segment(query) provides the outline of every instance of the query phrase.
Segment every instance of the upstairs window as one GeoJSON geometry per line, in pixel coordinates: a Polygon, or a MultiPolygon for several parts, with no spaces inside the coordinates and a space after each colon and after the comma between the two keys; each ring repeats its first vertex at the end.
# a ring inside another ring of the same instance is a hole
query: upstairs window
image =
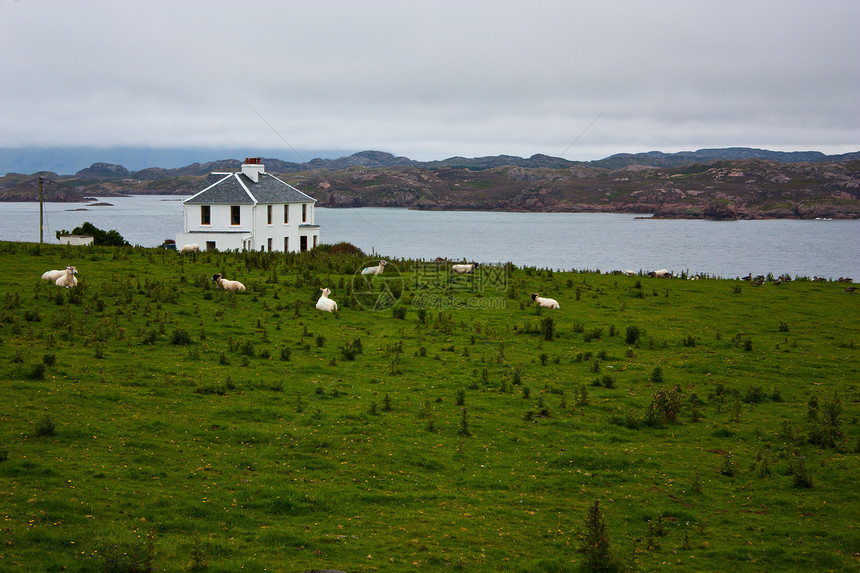
{"type": "Polygon", "coordinates": [[[288,224],[289,222],[289,205],[284,205],[284,224],[288,224]]]}
{"type": "Polygon", "coordinates": [[[210,225],[211,221],[210,206],[208,205],[202,205],[201,208],[201,225],[210,225]]]}
{"type": "Polygon", "coordinates": [[[302,204],[302,222],[305,223],[307,222],[307,204],[302,204]]]}
{"type": "Polygon", "coordinates": [[[272,218],[273,210],[273,206],[268,204],[267,209],[267,225],[271,225],[273,220],[272,218]]]}
{"type": "Polygon", "coordinates": [[[240,225],[241,223],[240,210],[240,206],[231,206],[231,225],[240,225]]]}

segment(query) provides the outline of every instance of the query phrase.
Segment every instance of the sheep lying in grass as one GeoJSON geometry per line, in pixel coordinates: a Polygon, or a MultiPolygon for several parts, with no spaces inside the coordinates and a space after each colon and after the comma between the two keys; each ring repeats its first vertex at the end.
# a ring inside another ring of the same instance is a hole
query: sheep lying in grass
{"type": "Polygon", "coordinates": [[[462,274],[473,273],[476,268],[480,265],[477,263],[472,263],[470,264],[456,264],[452,266],[452,272],[462,274]]]}
{"type": "Polygon", "coordinates": [[[60,270],[53,270],[47,271],[41,275],[41,280],[49,280],[55,283],[57,279],[66,274],[68,269],[73,269],[73,271],[76,275],[76,269],[72,266],[67,266],[66,269],[60,270]]]}
{"type": "Polygon", "coordinates": [[[551,298],[544,298],[539,296],[538,293],[532,293],[531,296],[533,302],[538,305],[544,308],[556,309],[560,309],[559,303],[555,300],[551,298]]]}
{"type": "Polygon", "coordinates": [[[648,272],[648,276],[654,278],[672,278],[672,273],[665,269],[663,269],[648,272]]]}
{"type": "Polygon", "coordinates": [[[332,292],[327,288],[321,288],[322,293],[319,299],[316,304],[316,309],[321,311],[334,313],[338,311],[337,303],[329,298],[328,299],[328,295],[332,292]]]}
{"type": "Polygon", "coordinates": [[[362,270],[361,273],[362,275],[371,274],[382,274],[385,267],[388,263],[384,260],[381,260],[377,266],[373,267],[368,267],[362,270]]]}
{"type": "Polygon", "coordinates": [[[199,245],[195,243],[191,244],[186,244],[177,252],[181,255],[188,254],[196,254],[199,250],[199,245]]]}
{"type": "Polygon", "coordinates": [[[236,292],[245,292],[245,286],[241,282],[237,281],[224,279],[220,273],[216,273],[211,280],[215,281],[219,288],[223,290],[231,291],[236,292]]]}
{"type": "Polygon", "coordinates": [[[635,276],[637,275],[636,271],[631,270],[627,270],[623,273],[626,274],[628,276],[635,276]]]}
{"type": "Polygon", "coordinates": [[[67,288],[74,288],[77,284],[77,280],[75,275],[77,274],[76,268],[70,265],[59,278],[57,278],[55,282],[56,286],[67,288]]]}

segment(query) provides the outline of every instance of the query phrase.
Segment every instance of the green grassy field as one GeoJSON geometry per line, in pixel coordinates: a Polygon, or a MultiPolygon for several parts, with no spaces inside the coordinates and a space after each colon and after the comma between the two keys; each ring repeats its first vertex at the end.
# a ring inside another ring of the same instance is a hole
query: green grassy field
{"type": "Polygon", "coordinates": [[[3,571],[301,571],[327,568],[348,571],[578,571],[597,564],[608,570],[751,571],[857,570],[860,565],[860,428],[859,293],[847,293],[843,283],[800,280],[757,287],[743,281],[660,279],[501,266],[454,278],[434,264],[393,259],[384,274],[368,282],[355,272],[377,261],[327,246],[303,255],[201,253],[193,260],[159,250],[0,243],[0,502],[3,516],[0,567],[3,571]],[[598,499],[612,557],[596,553],[583,539],[598,532],[585,519],[598,499]],[[39,276],[70,263],[79,269],[77,289],[59,289],[39,276]],[[241,295],[217,291],[210,278],[216,271],[249,287],[241,295]],[[321,287],[329,287],[341,310],[334,316],[313,309],[321,287]],[[560,310],[540,310],[530,304],[531,291],[559,300],[560,310]]]}

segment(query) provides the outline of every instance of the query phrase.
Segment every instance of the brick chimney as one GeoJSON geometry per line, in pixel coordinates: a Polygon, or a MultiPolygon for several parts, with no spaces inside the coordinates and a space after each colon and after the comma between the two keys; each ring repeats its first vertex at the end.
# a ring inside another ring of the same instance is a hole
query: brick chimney
{"type": "Polygon", "coordinates": [[[265,173],[264,165],[261,162],[261,158],[258,157],[254,158],[246,158],[244,163],[241,167],[241,172],[255,183],[259,183],[259,175],[265,173]]]}

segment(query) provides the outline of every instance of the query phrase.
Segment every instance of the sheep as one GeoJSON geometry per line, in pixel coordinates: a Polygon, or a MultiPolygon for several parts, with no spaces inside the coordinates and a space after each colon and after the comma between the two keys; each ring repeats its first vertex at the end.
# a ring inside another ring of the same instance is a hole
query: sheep
{"type": "Polygon", "coordinates": [[[77,271],[72,267],[67,265],[66,269],[60,270],[53,270],[47,271],[41,275],[41,280],[49,280],[55,283],[57,279],[66,274],[69,268],[73,269],[75,274],[77,271]]]}
{"type": "Polygon", "coordinates": [[[540,306],[545,308],[556,309],[560,308],[559,304],[556,300],[549,298],[544,298],[539,296],[538,293],[532,293],[531,296],[532,301],[540,306]]]}
{"type": "Polygon", "coordinates": [[[64,274],[57,278],[55,282],[56,286],[67,288],[74,288],[77,284],[77,280],[75,276],[77,272],[74,266],[68,266],[64,274]]]}
{"type": "Polygon", "coordinates": [[[474,262],[470,264],[454,264],[452,267],[452,271],[455,273],[462,274],[473,273],[476,268],[478,268],[479,264],[474,262]]]}
{"type": "Polygon", "coordinates": [[[220,289],[225,290],[236,292],[245,292],[245,286],[241,282],[237,281],[224,279],[220,273],[216,273],[211,280],[216,282],[216,283],[220,289]]]}
{"type": "Polygon", "coordinates": [[[627,270],[623,272],[628,276],[636,276],[636,271],[631,270],[627,270]]]}
{"type": "Polygon", "coordinates": [[[374,275],[383,273],[384,267],[388,264],[386,260],[381,260],[377,266],[364,268],[361,272],[362,275],[368,274],[372,274],[374,275]]]}
{"type": "Polygon", "coordinates": [[[659,270],[648,272],[648,276],[654,278],[672,278],[672,273],[664,268],[659,270]]]}
{"type": "Polygon", "coordinates": [[[333,313],[338,311],[337,303],[328,297],[331,292],[329,288],[321,288],[322,293],[319,299],[316,304],[316,309],[321,311],[333,313]]]}
{"type": "Polygon", "coordinates": [[[195,243],[191,244],[186,244],[178,251],[179,255],[190,254],[196,254],[199,250],[199,245],[195,243]]]}

